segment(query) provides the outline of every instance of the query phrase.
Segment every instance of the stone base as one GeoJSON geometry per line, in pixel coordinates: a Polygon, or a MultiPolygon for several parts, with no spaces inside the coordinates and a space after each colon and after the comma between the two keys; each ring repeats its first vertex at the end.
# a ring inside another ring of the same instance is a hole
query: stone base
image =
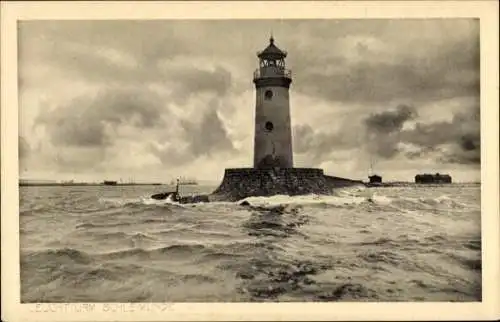
{"type": "Polygon", "coordinates": [[[251,196],[294,195],[319,194],[324,195],[331,194],[333,187],[357,184],[361,182],[335,177],[325,176],[322,169],[308,168],[283,168],[267,169],[245,168],[226,169],[221,185],[210,195],[210,201],[237,201],[251,196]]]}

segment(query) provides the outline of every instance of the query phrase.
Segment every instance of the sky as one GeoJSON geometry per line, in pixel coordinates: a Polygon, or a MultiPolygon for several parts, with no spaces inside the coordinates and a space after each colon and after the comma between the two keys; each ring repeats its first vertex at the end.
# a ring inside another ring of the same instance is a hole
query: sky
{"type": "Polygon", "coordinates": [[[255,20],[23,21],[18,24],[19,110],[19,153],[21,178],[88,181],[123,180],[166,182],[177,176],[195,177],[199,180],[221,181],[225,167],[253,167],[253,150],[255,90],[252,78],[259,61],[255,54],[267,46],[272,31],[277,46],[288,52],[286,63],[294,74],[290,90],[294,160],[295,167],[319,167],[330,175],[366,180],[370,167],[385,180],[412,181],[417,173],[448,173],[457,181],[480,181],[479,32],[478,19],[395,19],[343,20],[255,20]]]}

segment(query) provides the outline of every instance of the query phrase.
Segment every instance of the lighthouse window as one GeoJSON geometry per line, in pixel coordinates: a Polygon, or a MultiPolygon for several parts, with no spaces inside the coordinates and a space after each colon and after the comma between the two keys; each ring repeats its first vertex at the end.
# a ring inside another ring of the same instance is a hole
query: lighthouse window
{"type": "Polygon", "coordinates": [[[270,132],[272,131],[274,127],[273,123],[268,121],[268,122],[265,123],[265,129],[270,132]]]}
{"type": "Polygon", "coordinates": [[[266,100],[270,100],[273,96],[273,92],[271,90],[267,90],[265,93],[265,98],[266,100]]]}

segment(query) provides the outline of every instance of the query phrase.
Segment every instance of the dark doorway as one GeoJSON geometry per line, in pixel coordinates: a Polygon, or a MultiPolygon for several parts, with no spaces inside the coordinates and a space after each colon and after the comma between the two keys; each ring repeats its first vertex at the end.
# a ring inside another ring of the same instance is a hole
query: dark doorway
{"type": "Polygon", "coordinates": [[[269,132],[271,132],[274,128],[274,126],[272,122],[269,121],[265,123],[265,129],[269,132]]]}

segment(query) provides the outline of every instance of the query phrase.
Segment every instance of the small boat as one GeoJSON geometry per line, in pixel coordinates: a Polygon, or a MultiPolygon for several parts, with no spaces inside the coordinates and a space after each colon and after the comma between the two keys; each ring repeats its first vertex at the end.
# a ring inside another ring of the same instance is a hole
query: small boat
{"type": "Polygon", "coordinates": [[[382,177],[378,175],[374,174],[374,175],[369,176],[369,181],[366,185],[366,186],[371,187],[375,187],[382,186],[382,177]]]}
{"type": "Polygon", "coordinates": [[[150,197],[153,199],[158,200],[165,200],[171,197],[171,200],[177,202],[180,200],[179,189],[179,179],[177,179],[176,189],[177,190],[168,192],[154,194],[150,197]]]}

